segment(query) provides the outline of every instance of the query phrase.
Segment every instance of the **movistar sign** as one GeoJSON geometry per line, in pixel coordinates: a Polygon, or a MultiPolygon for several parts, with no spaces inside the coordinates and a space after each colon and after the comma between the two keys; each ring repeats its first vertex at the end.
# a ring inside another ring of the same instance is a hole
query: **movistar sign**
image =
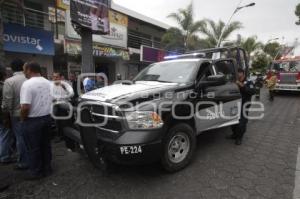
{"type": "Polygon", "coordinates": [[[5,51],[25,53],[38,54],[50,55],[54,55],[54,48],[53,33],[48,31],[45,31],[41,29],[26,27],[20,25],[14,24],[5,24],[4,27],[4,34],[3,38],[4,42],[4,49],[5,51]]]}

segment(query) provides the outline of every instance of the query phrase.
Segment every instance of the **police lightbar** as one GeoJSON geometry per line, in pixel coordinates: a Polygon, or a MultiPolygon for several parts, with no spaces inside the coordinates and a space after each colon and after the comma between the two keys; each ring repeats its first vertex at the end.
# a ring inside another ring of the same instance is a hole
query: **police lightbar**
{"type": "Polygon", "coordinates": [[[206,54],[204,53],[192,53],[188,54],[176,55],[165,56],[164,59],[165,60],[179,59],[188,58],[204,58],[206,54]]]}

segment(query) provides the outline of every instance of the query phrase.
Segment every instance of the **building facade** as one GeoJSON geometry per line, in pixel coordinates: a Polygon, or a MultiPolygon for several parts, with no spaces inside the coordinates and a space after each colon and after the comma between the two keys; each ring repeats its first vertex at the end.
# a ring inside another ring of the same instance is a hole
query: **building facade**
{"type": "MultiPolygon", "coordinates": [[[[42,65],[45,76],[50,77],[53,71],[59,71],[67,77],[69,73],[81,73],[81,37],[74,29],[71,23],[69,5],[69,0],[46,0],[42,1],[36,0],[23,0],[23,4],[11,3],[5,3],[2,15],[4,20],[4,46],[6,62],[8,63],[15,58],[21,58],[25,61],[29,61],[33,60],[38,62],[42,65]]],[[[116,78],[116,74],[121,74],[122,79],[130,79],[151,62],[142,60],[141,46],[146,46],[155,50],[161,48],[160,43],[161,38],[169,27],[161,22],[157,21],[133,11],[120,6],[112,2],[111,9],[109,12],[110,26],[110,35],[93,35],[93,56],[96,74],[102,72],[108,76],[109,82],[113,82],[116,78]]]]}

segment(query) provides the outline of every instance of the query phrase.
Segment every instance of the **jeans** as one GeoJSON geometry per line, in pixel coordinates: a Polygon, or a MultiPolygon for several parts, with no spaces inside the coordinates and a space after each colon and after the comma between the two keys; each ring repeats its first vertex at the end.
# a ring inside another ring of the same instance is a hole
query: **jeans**
{"type": "Polygon", "coordinates": [[[9,162],[12,160],[13,148],[14,140],[12,132],[8,129],[3,126],[4,125],[0,123],[0,162],[2,163],[9,162]]]}
{"type": "Polygon", "coordinates": [[[23,134],[22,128],[22,124],[19,117],[13,117],[12,120],[12,130],[16,138],[16,145],[18,156],[18,167],[23,168],[27,168],[28,166],[28,159],[25,146],[23,134]]]}
{"type": "Polygon", "coordinates": [[[42,175],[50,173],[52,171],[51,164],[52,155],[51,150],[51,145],[50,141],[51,139],[51,116],[42,116],[44,117],[29,118],[22,123],[22,126],[24,134],[24,139],[27,151],[28,157],[29,169],[32,175],[39,176],[37,175],[42,175]]]}

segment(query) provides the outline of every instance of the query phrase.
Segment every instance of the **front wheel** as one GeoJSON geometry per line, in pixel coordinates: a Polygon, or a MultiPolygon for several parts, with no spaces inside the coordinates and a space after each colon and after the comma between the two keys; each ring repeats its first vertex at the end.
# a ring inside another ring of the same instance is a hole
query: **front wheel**
{"type": "Polygon", "coordinates": [[[171,128],[166,136],[163,141],[163,151],[161,161],[164,169],[168,171],[169,172],[175,172],[180,170],[184,168],[191,162],[194,152],[196,148],[196,137],[195,133],[193,129],[190,125],[183,123],[179,123],[171,128]]]}

